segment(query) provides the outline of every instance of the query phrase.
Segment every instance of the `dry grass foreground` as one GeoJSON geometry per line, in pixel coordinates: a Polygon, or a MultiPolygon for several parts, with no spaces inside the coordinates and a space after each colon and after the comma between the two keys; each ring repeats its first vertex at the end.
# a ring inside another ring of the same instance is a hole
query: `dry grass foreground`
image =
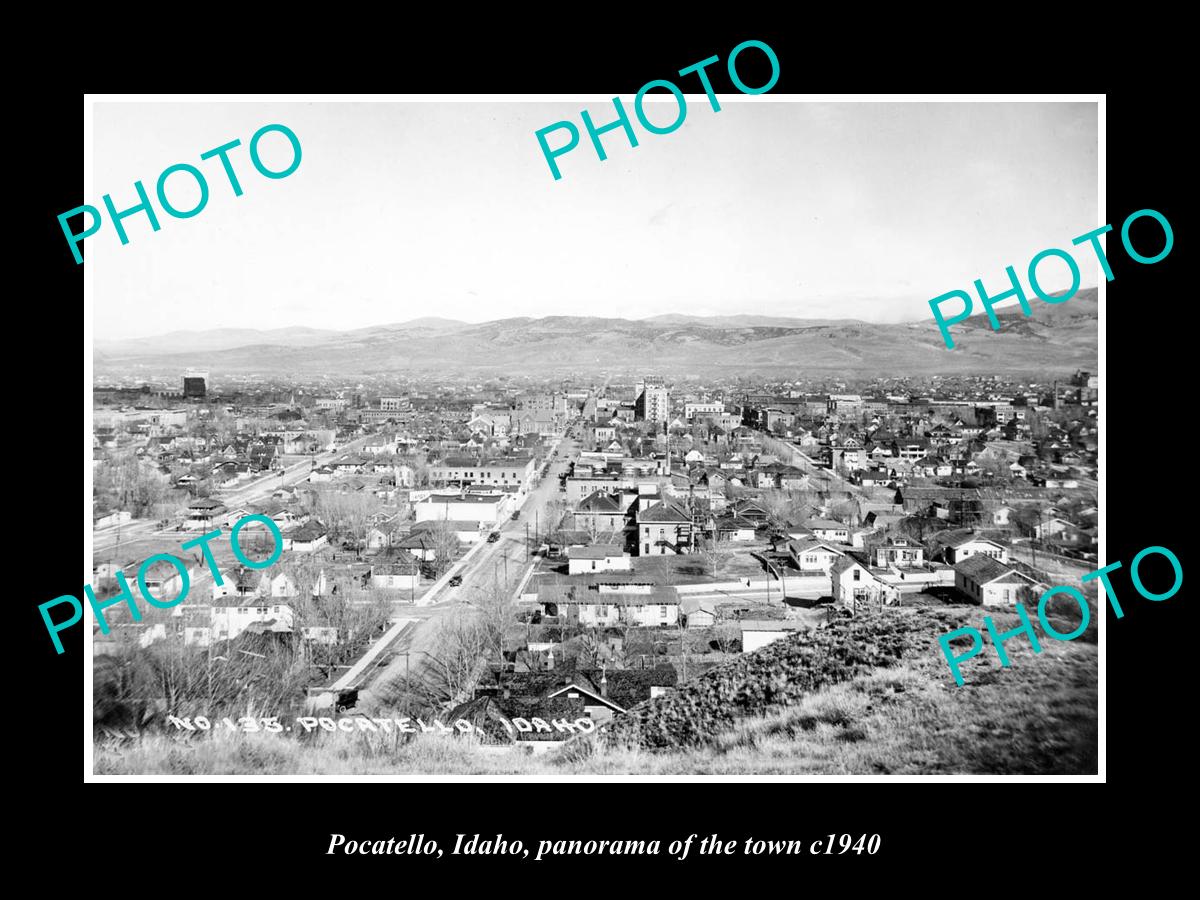
{"type": "MultiPolygon", "coordinates": [[[[607,731],[534,757],[522,749],[481,746],[476,737],[316,732],[307,736],[214,732],[200,736],[147,736],[134,743],[96,746],[95,774],[407,775],[513,774],[527,776],[745,774],[1094,774],[1097,769],[1097,656],[1095,643],[1042,640],[1042,654],[1034,655],[1026,639],[1013,639],[1007,646],[1012,666],[1001,669],[991,646],[964,666],[965,686],[956,687],[935,638],[960,624],[981,626],[983,611],[977,608],[903,609],[874,617],[842,618],[825,627],[781,641],[702,676],[679,692],[641,705],[607,731]]],[[[989,611],[1000,630],[1020,624],[1014,614],[989,611]]]]}

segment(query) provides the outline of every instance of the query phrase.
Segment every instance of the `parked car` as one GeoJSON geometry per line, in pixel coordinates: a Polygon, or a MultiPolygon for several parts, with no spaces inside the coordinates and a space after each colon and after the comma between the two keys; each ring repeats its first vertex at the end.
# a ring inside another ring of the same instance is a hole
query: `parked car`
{"type": "Polygon", "coordinates": [[[463,580],[461,575],[455,574],[449,581],[449,586],[454,587],[461,585],[463,580]]]}
{"type": "Polygon", "coordinates": [[[519,519],[520,515],[520,512],[521,511],[517,510],[512,513],[511,519],[515,521],[519,519]]]}

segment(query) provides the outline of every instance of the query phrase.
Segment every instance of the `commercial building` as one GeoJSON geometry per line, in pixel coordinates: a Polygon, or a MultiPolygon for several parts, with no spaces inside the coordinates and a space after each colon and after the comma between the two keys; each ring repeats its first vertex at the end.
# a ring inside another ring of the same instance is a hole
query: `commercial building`
{"type": "Polygon", "coordinates": [[[519,486],[527,482],[534,472],[535,460],[531,457],[505,457],[483,460],[466,457],[449,457],[430,467],[430,477],[433,483],[440,485],[458,485],[519,486]]]}
{"type": "Polygon", "coordinates": [[[663,383],[640,380],[637,384],[636,392],[635,419],[659,423],[666,423],[669,419],[669,391],[663,383]]]}

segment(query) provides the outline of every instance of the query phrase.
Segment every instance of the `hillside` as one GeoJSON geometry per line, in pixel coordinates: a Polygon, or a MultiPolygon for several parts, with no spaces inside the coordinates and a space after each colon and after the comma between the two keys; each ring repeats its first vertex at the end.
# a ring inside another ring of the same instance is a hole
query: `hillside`
{"type": "MultiPolygon", "coordinates": [[[[1097,660],[1094,629],[1075,644],[1044,640],[1040,656],[1016,641],[1008,648],[1013,666],[1001,668],[991,647],[964,665],[964,686],[955,685],[935,637],[964,624],[978,625],[981,614],[976,608],[905,608],[874,616],[848,617],[778,642],[701,676],[676,692],[642,704],[569,752],[583,759],[596,749],[637,749],[675,753],[685,747],[716,758],[766,741],[810,772],[818,772],[835,756],[838,771],[900,772],[1089,773],[1096,771],[1097,699],[1097,660]]],[[[1013,613],[988,611],[999,630],[1021,624],[1013,613]]],[[[1069,630],[1075,623],[1050,613],[1060,631],[1069,630]]]]}
{"type": "Polygon", "coordinates": [[[195,366],[218,373],[278,375],[353,374],[444,370],[529,372],[633,369],[651,364],[657,371],[769,371],[779,369],[867,374],[1007,373],[1096,368],[1099,306],[1093,288],[1058,306],[1033,300],[1033,316],[1026,318],[1019,311],[1003,313],[1001,332],[992,331],[985,316],[979,314],[954,328],[955,350],[947,350],[932,317],[902,324],[772,318],[663,316],[642,320],[571,316],[504,319],[474,324],[434,318],[344,332],[306,332],[295,337],[282,332],[206,333],[209,337],[171,335],[126,342],[97,343],[94,364],[98,375],[126,374],[141,367],[164,373],[195,366]],[[250,341],[234,347],[230,341],[250,341]]]}
{"type": "MultiPolygon", "coordinates": [[[[965,686],[956,687],[936,642],[937,635],[964,624],[978,625],[983,612],[974,607],[893,610],[877,617],[840,618],[813,631],[792,636],[703,675],[674,693],[639,705],[604,732],[573,740],[544,755],[532,756],[517,748],[481,746],[474,737],[316,732],[304,740],[289,735],[212,733],[188,740],[148,735],[134,743],[95,745],[97,774],[511,774],[553,776],[595,774],[1086,774],[1097,771],[1097,649],[1095,643],[1046,641],[1037,656],[1022,642],[1010,642],[1011,667],[1001,669],[991,648],[964,666],[965,686]]],[[[1012,613],[992,612],[997,629],[1006,630],[1020,623],[1012,613]]]]}

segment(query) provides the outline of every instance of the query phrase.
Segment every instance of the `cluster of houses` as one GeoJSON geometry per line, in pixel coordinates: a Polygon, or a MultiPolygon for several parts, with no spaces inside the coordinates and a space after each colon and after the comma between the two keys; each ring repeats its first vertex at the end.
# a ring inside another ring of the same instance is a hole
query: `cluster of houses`
{"type": "MultiPolygon", "coordinates": [[[[525,598],[537,603],[544,622],[604,630],[623,628],[709,629],[730,621],[719,591],[735,596],[740,586],[713,574],[707,584],[674,584],[641,558],[725,554],[755,561],[758,577],[744,579],[746,592],[774,584],[779,607],[785,595],[867,611],[899,604],[922,593],[988,606],[1015,604],[1047,588],[1047,577],[1014,555],[1014,546],[1033,541],[1040,552],[1094,553],[1096,536],[1095,461],[1094,377],[1080,372],[1072,394],[1055,385],[1049,405],[1034,388],[1021,396],[1001,396],[996,381],[947,389],[942,395],[777,392],[719,398],[689,395],[652,421],[637,403],[596,397],[583,430],[583,449],[562,486],[568,512],[544,547],[560,569],[532,581],[525,598]]],[[[780,617],[735,619],[742,651],[749,651],[801,628],[786,609],[780,617]]]]}
{"type": "MultiPolygon", "coordinates": [[[[1086,372],[1064,384],[1013,384],[972,377],[910,385],[902,379],[880,379],[861,394],[840,383],[816,392],[809,383],[771,383],[754,392],[715,385],[680,388],[649,379],[600,389],[504,384],[411,391],[368,401],[353,389],[276,397],[266,404],[227,404],[222,421],[235,423],[234,434],[200,426],[206,410],[98,408],[95,459],[130,450],[192,495],[179,526],[197,534],[228,527],[250,511],[269,515],[283,534],[285,559],[304,560],[315,575],[310,586],[285,573],[231,569],[217,587],[197,560],[193,583],[206,592],[151,622],[118,626],[96,649],[171,639],[202,647],[250,634],[291,634],[321,645],[346,640],[335,626],[298,621],[299,596],[382,591],[410,598],[450,560],[512,514],[542,473],[547,443],[577,425],[582,448],[561,486],[561,521],[544,523],[538,540],[553,570],[537,570],[522,594],[544,625],[607,634],[640,629],[664,636],[657,643],[682,648],[684,634],[702,635],[732,624],[745,653],[806,627],[782,599],[786,596],[868,612],[929,592],[987,606],[1014,604],[1046,588],[1046,577],[1019,559],[1019,545],[1033,541],[1040,551],[1082,556],[1096,552],[1096,383],[1086,372]],[[288,462],[285,457],[322,452],[353,439],[356,449],[309,471],[306,484],[278,489],[260,504],[226,505],[214,485],[236,483],[288,462]],[[314,515],[314,492],[370,493],[378,502],[353,536],[314,515]],[[694,555],[697,563],[687,583],[663,576],[667,566],[694,555]],[[705,568],[716,555],[740,561],[737,578],[705,568]],[[745,601],[745,594],[775,589],[774,610],[745,601]]],[[[675,656],[631,667],[614,656],[601,666],[564,651],[561,640],[537,639],[517,650],[521,665],[493,664],[471,700],[451,713],[504,740],[513,738],[504,721],[603,720],[675,687],[685,676],[675,656]]],[[[152,592],[174,595],[176,571],[171,567],[147,575],[152,592]]],[[[128,512],[102,507],[95,518],[98,529],[129,522],[128,512]]],[[[118,562],[101,561],[96,577],[112,577],[118,562]]],[[[558,739],[538,728],[522,740],[558,739]]]]}

